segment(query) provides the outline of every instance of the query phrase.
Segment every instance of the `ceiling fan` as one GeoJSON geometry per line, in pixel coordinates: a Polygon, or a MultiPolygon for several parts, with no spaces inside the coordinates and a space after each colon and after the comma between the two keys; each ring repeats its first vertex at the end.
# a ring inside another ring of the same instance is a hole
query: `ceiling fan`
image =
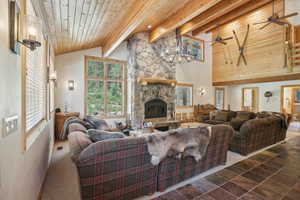
{"type": "Polygon", "coordinates": [[[278,13],[275,12],[275,0],[273,0],[272,7],[272,16],[269,17],[266,21],[255,23],[252,25],[265,24],[265,25],[259,28],[261,30],[273,23],[280,25],[284,25],[289,23],[286,22],[282,20],[288,18],[295,16],[299,14],[297,12],[293,13],[280,17],[279,17],[278,13]]]}
{"type": "MultiPolygon", "coordinates": [[[[210,41],[211,45],[211,46],[215,46],[214,45],[219,43],[220,44],[226,45],[227,43],[225,41],[233,39],[233,37],[222,38],[220,35],[220,33],[219,31],[216,37],[213,41],[210,41]]],[[[221,25],[216,25],[218,27],[221,25]]]]}

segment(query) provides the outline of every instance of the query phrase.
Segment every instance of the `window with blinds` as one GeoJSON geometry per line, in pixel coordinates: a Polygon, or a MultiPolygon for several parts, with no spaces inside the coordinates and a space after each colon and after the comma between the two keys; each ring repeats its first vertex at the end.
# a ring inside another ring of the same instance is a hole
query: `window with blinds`
{"type": "Polygon", "coordinates": [[[42,47],[38,48],[34,51],[26,50],[26,85],[25,89],[26,99],[26,132],[28,132],[44,119],[45,119],[46,113],[46,73],[47,75],[46,67],[44,61],[44,49],[43,47],[44,41],[40,41],[42,42],[42,47]]]}

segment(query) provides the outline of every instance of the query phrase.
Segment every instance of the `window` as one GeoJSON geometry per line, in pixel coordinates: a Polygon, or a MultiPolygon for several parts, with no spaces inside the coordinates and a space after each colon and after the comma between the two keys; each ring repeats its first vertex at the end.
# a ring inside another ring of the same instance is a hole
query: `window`
{"type": "Polygon", "coordinates": [[[222,110],[224,109],[225,105],[225,89],[223,88],[215,88],[215,105],[217,109],[222,110]]]}
{"type": "Polygon", "coordinates": [[[192,84],[188,84],[178,83],[176,86],[176,107],[178,108],[182,108],[189,107],[193,106],[193,86],[192,84]]]}
{"type": "Polygon", "coordinates": [[[85,104],[85,111],[86,115],[90,115],[104,117],[111,117],[124,116],[126,111],[126,84],[127,80],[126,71],[126,63],[122,61],[108,59],[93,57],[85,56],[85,70],[86,76],[85,84],[86,88],[85,97],[86,106],[85,104]]]}
{"type": "MultiPolygon", "coordinates": [[[[25,69],[25,118],[26,116],[25,123],[25,130],[27,134],[46,117],[46,91],[47,81],[46,76],[47,72],[45,59],[46,57],[44,45],[46,44],[41,31],[37,29],[37,38],[42,44],[42,46],[33,51],[26,49],[25,60],[26,60],[25,69]]],[[[32,14],[35,17],[32,5],[31,3],[28,3],[28,13],[32,14]]]]}

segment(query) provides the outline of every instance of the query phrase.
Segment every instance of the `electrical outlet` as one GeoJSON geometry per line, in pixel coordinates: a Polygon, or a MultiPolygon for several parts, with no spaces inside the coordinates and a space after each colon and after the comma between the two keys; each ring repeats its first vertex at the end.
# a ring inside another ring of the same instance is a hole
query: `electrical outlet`
{"type": "Polygon", "coordinates": [[[18,130],[18,117],[19,116],[15,115],[10,117],[4,118],[3,123],[3,137],[7,137],[6,136],[13,133],[18,130]]]}

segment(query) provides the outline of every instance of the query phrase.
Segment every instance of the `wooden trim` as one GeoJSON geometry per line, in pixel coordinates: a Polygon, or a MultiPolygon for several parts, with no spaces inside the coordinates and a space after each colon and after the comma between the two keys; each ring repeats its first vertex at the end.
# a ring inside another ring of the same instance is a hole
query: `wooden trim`
{"type": "Polygon", "coordinates": [[[223,95],[223,106],[222,107],[224,110],[225,106],[225,88],[219,87],[215,87],[215,93],[214,104],[216,107],[216,95],[217,97],[216,93],[217,95],[217,90],[220,90],[224,92],[223,95]]]}
{"type": "Polygon", "coordinates": [[[142,84],[142,85],[153,84],[157,83],[170,85],[174,86],[178,83],[177,82],[176,80],[163,79],[159,78],[152,78],[138,77],[138,80],[137,78],[138,83],[142,84]]]}
{"type": "Polygon", "coordinates": [[[195,106],[191,105],[193,106],[176,106],[176,109],[184,109],[193,108],[195,106]]]}
{"type": "Polygon", "coordinates": [[[94,80],[103,81],[104,85],[103,84],[104,90],[104,115],[106,115],[108,111],[107,104],[108,98],[107,100],[108,94],[108,86],[108,82],[117,82],[122,83],[122,88],[123,92],[122,97],[122,109],[123,115],[119,116],[97,116],[97,117],[105,119],[106,118],[123,118],[126,116],[127,112],[127,100],[128,96],[127,91],[127,63],[126,61],[107,58],[91,56],[84,56],[84,98],[84,114],[82,115],[86,116],[87,114],[87,102],[86,100],[88,87],[87,89],[87,81],[90,80],[94,80]],[[102,78],[90,78],[87,76],[88,68],[88,62],[89,60],[93,60],[101,62],[103,62],[104,70],[104,77],[102,78]],[[117,80],[107,78],[108,74],[108,67],[107,67],[109,63],[121,63],[122,65],[122,78],[117,80]]]}
{"type": "MultiPolygon", "coordinates": [[[[203,13],[209,9],[213,6],[222,1],[222,0],[191,0],[183,6],[180,10],[176,12],[161,24],[156,27],[150,32],[149,36],[149,40],[151,43],[156,41],[158,40],[168,33],[174,30],[185,23],[187,23],[191,20],[198,16],[199,14],[203,13]]],[[[185,33],[189,32],[190,31],[186,31],[185,33]]]]}
{"type": "Polygon", "coordinates": [[[256,83],[273,82],[283,81],[292,80],[299,80],[300,78],[300,73],[293,73],[295,74],[279,75],[281,76],[263,77],[255,78],[240,80],[227,81],[217,82],[213,82],[213,86],[218,86],[235,85],[239,85],[252,83],[256,83]]]}
{"type": "Polygon", "coordinates": [[[176,86],[180,86],[193,87],[193,84],[179,83],[177,83],[176,86]]]}
{"type": "Polygon", "coordinates": [[[248,89],[252,89],[254,93],[252,97],[252,102],[254,106],[252,106],[253,111],[252,109],[251,112],[258,112],[259,110],[259,88],[257,87],[243,87],[245,88],[241,88],[242,92],[241,99],[242,97],[241,101],[242,99],[241,104],[241,110],[244,111],[244,90],[248,89]]]}

